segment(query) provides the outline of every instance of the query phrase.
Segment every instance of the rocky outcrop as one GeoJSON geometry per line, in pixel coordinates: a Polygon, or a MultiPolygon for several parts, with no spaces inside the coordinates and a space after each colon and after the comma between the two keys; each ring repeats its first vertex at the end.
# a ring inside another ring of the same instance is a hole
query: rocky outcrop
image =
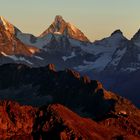
{"type": "Polygon", "coordinates": [[[39,108],[34,108],[30,106],[22,106],[15,102],[9,101],[1,101],[0,104],[0,138],[4,140],[5,139],[15,140],[18,139],[25,140],[23,139],[34,140],[32,139],[38,140],[42,139],[43,140],[49,139],[56,140],[64,140],[75,139],[88,140],[88,139],[92,140],[96,139],[97,140],[117,140],[120,138],[127,140],[133,138],[133,140],[138,139],[138,137],[125,132],[118,129],[114,127],[107,127],[92,120],[87,118],[83,118],[79,116],[67,108],[59,104],[54,104],[47,107],[43,106],[39,108]]]}
{"type": "Polygon", "coordinates": [[[26,135],[31,134],[33,125],[35,120],[36,109],[30,106],[20,106],[18,103],[10,101],[0,101],[0,138],[6,137],[10,137],[14,135],[26,135]]]}

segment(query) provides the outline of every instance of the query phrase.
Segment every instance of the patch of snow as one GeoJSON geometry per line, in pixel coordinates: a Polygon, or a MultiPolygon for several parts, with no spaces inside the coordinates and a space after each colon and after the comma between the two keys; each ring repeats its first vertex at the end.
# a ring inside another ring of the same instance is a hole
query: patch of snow
{"type": "Polygon", "coordinates": [[[77,67],[75,67],[76,70],[81,71],[88,71],[93,69],[97,71],[101,71],[104,70],[104,69],[107,65],[108,64],[111,62],[112,58],[112,57],[114,53],[117,49],[116,47],[106,47],[101,45],[97,45],[93,44],[94,45],[82,46],[81,45],[81,49],[86,52],[95,56],[96,57],[98,58],[95,61],[91,62],[85,61],[84,62],[83,61],[84,65],[80,65],[77,67]]]}
{"type": "Polygon", "coordinates": [[[128,67],[124,69],[123,67],[121,70],[121,71],[126,72],[133,72],[139,69],[136,68],[128,67]]]}
{"type": "Polygon", "coordinates": [[[61,58],[65,61],[67,61],[67,60],[72,58],[76,56],[75,52],[73,52],[72,51],[71,56],[64,56],[61,58]]]}
{"type": "Polygon", "coordinates": [[[28,60],[23,57],[19,56],[21,57],[18,57],[14,55],[7,55],[6,53],[2,52],[1,53],[2,55],[15,61],[23,61],[31,65],[33,65],[33,63],[32,63],[28,60]]]}
{"type": "Polygon", "coordinates": [[[119,64],[120,61],[124,55],[127,49],[128,48],[125,48],[121,50],[119,49],[115,54],[115,59],[112,59],[114,60],[110,63],[115,66],[119,64]]]}
{"type": "Polygon", "coordinates": [[[19,60],[22,61],[23,61],[31,65],[33,65],[33,63],[32,63],[28,60],[23,57],[19,57],[19,60]]]}
{"type": "Polygon", "coordinates": [[[61,34],[63,33],[59,32],[54,32],[54,34],[62,35],[61,34]]]}
{"type": "Polygon", "coordinates": [[[34,43],[33,44],[30,40],[31,36],[31,34],[21,33],[23,32],[18,32],[17,34],[17,38],[23,42],[24,43],[28,45],[34,46],[38,48],[43,49],[44,45],[45,46],[51,41],[52,35],[50,34],[47,35],[39,38],[36,38],[36,42],[34,43]]]}
{"type": "Polygon", "coordinates": [[[6,57],[13,59],[14,61],[18,61],[19,60],[16,56],[12,55],[11,56],[9,55],[6,57]]]}
{"type": "Polygon", "coordinates": [[[80,66],[73,68],[76,69],[78,71],[85,71],[94,70],[99,72],[103,70],[104,70],[104,69],[111,60],[111,57],[106,54],[102,54],[99,58],[92,62],[86,61],[84,59],[83,63],[86,65],[78,65],[80,66]]]}
{"type": "Polygon", "coordinates": [[[33,56],[36,58],[42,60],[44,60],[44,58],[37,56],[33,56]]]}

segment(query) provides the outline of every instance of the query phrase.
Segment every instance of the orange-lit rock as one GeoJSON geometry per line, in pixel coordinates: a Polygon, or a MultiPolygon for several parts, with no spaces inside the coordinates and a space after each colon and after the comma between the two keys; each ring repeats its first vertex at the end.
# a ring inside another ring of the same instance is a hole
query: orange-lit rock
{"type": "Polygon", "coordinates": [[[0,17],[0,54],[4,56],[7,55],[22,55],[31,56],[35,53],[39,52],[39,49],[35,48],[35,47],[23,44],[20,40],[15,37],[15,30],[16,30],[14,26],[7,21],[2,17],[0,17]]]}
{"type": "MultiPolygon", "coordinates": [[[[115,126],[119,124],[123,124],[123,122],[121,122],[121,118],[117,119],[114,123],[114,124],[108,120],[108,126],[102,123],[98,123],[90,119],[81,117],[67,108],[59,104],[57,104],[49,105],[48,107],[44,106],[39,108],[34,108],[30,106],[22,106],[15,102],[9,101],[1,101],[0,104],[0,136],[1,140],[4,140],[9,138],[9,140],[27,140],[25,139],[32,140],[44,140],[48,139],[57,140],[68,140],[72,139],[77,140],[75,139],[90,140],[117,140],[120,138],[126,140],[137,140],[139,139],[138,134],[140,132],[134,133],[128,133],[122,129],[115,126]]],[[[127,126],[128,128],[129,130],[129,126],[127,126]]]]}

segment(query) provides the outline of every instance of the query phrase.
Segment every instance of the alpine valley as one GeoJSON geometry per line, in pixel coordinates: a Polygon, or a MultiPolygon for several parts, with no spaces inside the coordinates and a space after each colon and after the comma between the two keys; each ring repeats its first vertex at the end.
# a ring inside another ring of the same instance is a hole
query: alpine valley
{"type": "Polygon", "coordinates": [[[19,29],[2,17],[0,17],[0,101],[0,139],[5,140],[58,140],[140,140],[140,97],[139,93],[140,89],[139,83],[140,69],[140,30],[129,40],[123,35],[122,31],[118,30],[114,31],[110,36],[103,39],[92,42],[74,25],[66,21],[60,16],[58,15],[49,27],[37,37],[31,34],[24,33],[19,29]]]}

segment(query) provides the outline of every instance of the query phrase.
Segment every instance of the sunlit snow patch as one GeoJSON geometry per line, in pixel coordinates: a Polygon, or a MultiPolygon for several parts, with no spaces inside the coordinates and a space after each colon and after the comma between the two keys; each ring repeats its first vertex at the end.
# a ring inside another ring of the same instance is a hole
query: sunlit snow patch
{"type": "Polygon", "coordinates": [[[61,58],[65,61],[67,61],[67,60],[72,58],[76,56],[75,52],[73,52],[72,51],[71,56],[64,56],[61,58]]]}
{"type": "Polygon", "coordinates": [[[23,61],[31,65],[33,65],[33,63],[32,63],[28,60],[23,57],[19,56],[21,57],[18,57],[14,55],[7,55],[6,53],[2,52],[1,53],[2,55],[15,61],[23,61]]]}

